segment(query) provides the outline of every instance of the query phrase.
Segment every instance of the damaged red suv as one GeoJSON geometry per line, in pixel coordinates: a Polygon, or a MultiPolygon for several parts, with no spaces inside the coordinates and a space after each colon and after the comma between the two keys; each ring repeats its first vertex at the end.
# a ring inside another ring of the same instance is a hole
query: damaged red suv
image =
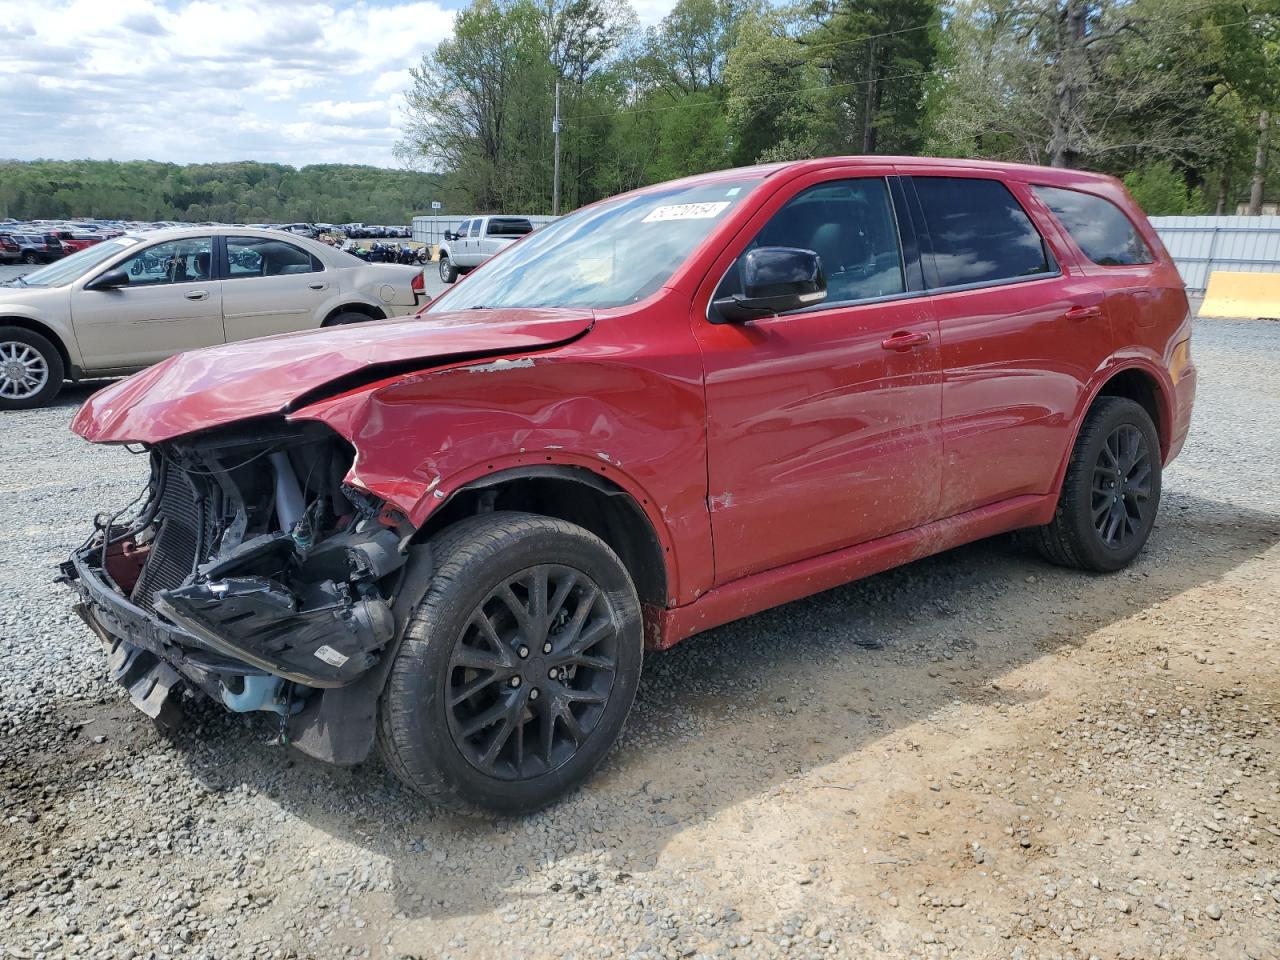
{"type": "Polygon", "coordinates": [[[415,317],[294,334],[182,354],[93,396],[73,424],[91,442],[141,445],[150,451],[151,480],[134,507],[108,512],[63,569],[82,617],[107,647],[109,668],[142,710],[166,725],[178,719],[181,697],[209,697],[236,711],[272,711],[288,741],[307,754],[344,765],[362,761],[375,746],[405,783],[440,803],[518,813],[544,805],[585,779],[615,741],[637,690],[642,654],[751,613],[995,533],[1027,528],[1050,561],[1100,573],[1124,567],[1143,547],[1158,512],[1162,467],[1179,452],[1188,429],[1195,384],[1187,299],[1174,265],[1138,208],[1115,180],[1089,173],[967,161],[867,157],[825,159],[718,172],[640,190],[581,209],[510,247],[415,317]]]}

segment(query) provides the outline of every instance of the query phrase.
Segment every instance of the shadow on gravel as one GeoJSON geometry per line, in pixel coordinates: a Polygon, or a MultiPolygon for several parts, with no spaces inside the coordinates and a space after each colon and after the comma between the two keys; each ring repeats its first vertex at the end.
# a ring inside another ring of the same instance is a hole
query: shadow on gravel
{"type": "Polygon", "coordinates": [[[520,896],[574,897],[572,888],[530,891],[521,881],[553,865],[600,847],[624,851],[629,873],[649,870],[672,837],[744,800],[762,795],[801,771],[868,749],[886,734],[926,719],[956,699],[987,703],[1027,696],[991,686],[1000,677],[1056,648],[1082,643],[1092,632],[1184,591],[1213,582],[1280,541],[1280,517],[1169,491],[1153,542],[1140,562],[1121,575],[1091,576],[1044,565],[1008,536],[965,547],[708,632],[666,653],[652,655],[623,740],[587,788],[539,815],[517,820],[468,819],[434,811],[397,784],[376,762],[340,771],[261,744],[269,732],[267,723],[252,728],[211,709],[200,714],[202,728],[182,734],[178,742],[194,775],[215,791],[245,784],[313,827],[392,862],[394,909],[413,917],[480,913],[520,896]]]}

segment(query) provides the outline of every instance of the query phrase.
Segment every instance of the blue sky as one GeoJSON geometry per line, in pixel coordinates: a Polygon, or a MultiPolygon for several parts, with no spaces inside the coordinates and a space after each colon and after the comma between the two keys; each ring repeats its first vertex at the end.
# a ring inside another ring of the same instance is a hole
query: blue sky
{"type": "MultiPolygon", "coordinates": [[[[249,159],[284,163],[351,162],[393,167],[392,148],[399,134],[403,90],[408,86],[408,69],[448,34],[460,0],[1,0],[0,35],[0,158],[151,159],[184,163],[249,159]]],[[[632,0],[643,24],[654,23],[670,9],[675,0],[632,0]]]]}

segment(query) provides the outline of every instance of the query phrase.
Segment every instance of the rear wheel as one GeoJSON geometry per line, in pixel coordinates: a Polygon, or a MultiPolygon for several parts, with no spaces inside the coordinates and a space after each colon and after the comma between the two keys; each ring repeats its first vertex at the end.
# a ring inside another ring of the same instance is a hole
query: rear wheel
{"type": "Polygon", "coordinates": [[[22,258],[22,262],[29,265],[39,264],[40,260],[38,254],[29,251],[23,254],[22,258]]]}
{"type": "Polygon", "coordinates": [[[508,814],[534,811],[572,790],[595,769],[616,739],[635,696],[643,658],[640,607],[631,578],[613,551],[593,534],[573,524],[543,516],[501,512],[469,518],[442,532],[431,544],[437,568],[429,589],[413,614],[404,642],[398,651],[379,706],[379,744],[384,760],[402,781],[432,801],[460,809],[478,808],[508,814]]]}
{"type": "Polygon", "coordinates": [[[1045,557],[1056,564],[1101,572],[1117,571],[1131,562],[1143,548],[1152,530],[1159,505],[1162,478],[1159,440],[1152,420],[1144,408],[1128,398],[1100,397],[1088,413],[1069,462],[1054,520],[1035,532],[1037,546],[1045,557]]]}
{"type": "Polygon", "coordinates": [[[442,254],[439,259],[438,264],[439,276],[441,281],[446,284],[450,284],[456,281],[458,274],[458,269],[446,255],[442,254]]]}
{"type": "Polygon", "coordinates": [[[63,385],[64,367],[60,353],[49,340],[38,333],[19,327],[0,327],[0,409],[25,409],[44,405],[52,401],[63,385]]]}
{"type": "Polygon", "coordinates": [[[371,318],[366,314],[354,311],[346,311],[337,314],[329,318],[324,322],[323,327],[329,327],[369,321],[371,318]]]}

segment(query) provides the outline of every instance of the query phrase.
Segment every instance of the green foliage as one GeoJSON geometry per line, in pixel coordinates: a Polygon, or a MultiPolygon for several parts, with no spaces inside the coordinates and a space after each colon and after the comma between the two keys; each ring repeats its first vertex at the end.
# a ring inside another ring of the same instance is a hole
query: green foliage
{"type": "Polygon", "coordinates": [[[359,222],[403,224],[440,196],[439,178],[435,175],[354,165],[312,165],[297,169],[285,165],[251,162],[204,164],[184,166],[147,161],[39,161],[30,162],[0,161],[0,216],[44,219],[86,217],[117,219],[247,222],[359,222]]]}
{"type": "Polygon", "coordinates": [[[1134,198],[1149,216],[1180,215],[1196,215],[1206,213],[1203,191],[1189,188],[1182,173],[1175,170],[1172,164],[1166,162],[1152,164],[1133,171],[1124,177],[1124,184],[1134,198]]]}

